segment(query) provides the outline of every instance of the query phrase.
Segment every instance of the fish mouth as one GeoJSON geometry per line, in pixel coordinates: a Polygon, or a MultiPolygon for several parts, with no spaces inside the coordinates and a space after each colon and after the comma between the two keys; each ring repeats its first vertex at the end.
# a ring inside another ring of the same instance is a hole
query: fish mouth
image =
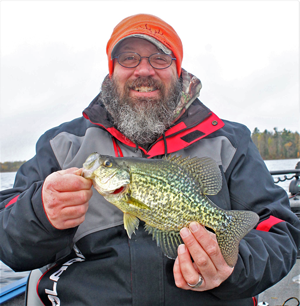
{"type": "Polygon", "coordinates": [[[100,187],[96,185],[94,185],[95,189],[101,194],[104,196],[115,195],[121,195],[127,191],[129,185],[127,184],[125,184],[115,189],[111,190],[104,190],[100,187]]]}
{"type": "Polygon", "coordinates": [[[128,190],[128,185],[124,185],[120,187],[121,188],[116,189],[112,192],[110,193],[113,194],[121,194],[125,192],[126,192],[127,188],[128,190]]]}

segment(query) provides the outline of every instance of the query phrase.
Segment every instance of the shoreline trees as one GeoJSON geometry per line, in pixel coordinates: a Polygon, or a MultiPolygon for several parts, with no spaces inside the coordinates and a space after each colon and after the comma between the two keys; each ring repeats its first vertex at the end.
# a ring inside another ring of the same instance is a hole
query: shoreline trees
{"type": "Polygon", "coordinates": [[[257,147],[261,155],[264,160],[277,159],[283,159],[300,158],[300,136],[298,132],[292,132],[288,130],[284,129],[280,132],[276,127],[271,131],[264,130],[263,132],[260,132],[258,128],[255,128],[251,136],[253,141],[257,147]]]}

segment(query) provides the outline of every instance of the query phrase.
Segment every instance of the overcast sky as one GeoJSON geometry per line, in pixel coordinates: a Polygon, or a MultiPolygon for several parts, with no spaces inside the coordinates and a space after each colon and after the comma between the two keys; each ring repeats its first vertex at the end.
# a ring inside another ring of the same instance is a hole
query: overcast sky
{"type": "Polygon", "coordinates": [[[199,99],[221,118],[244,123],[252,131],[256,126],[262,131],[266,129],[272,131],[275,126],[280,130],[285,128],[294,132],[300,130],[299,89],[299,1],[278,1],[90,1],[9,1],[1,0],[1,60],[0,141],[1,149],[0,161],[28,160],[35,155],[35,143],[45,131],[64,122],[80,116],[83,110],[98,93],[103,79],[108,72],[106,53],[106,44],[115,25],[124,18],[137,13],[148,13],[156,15],[170,24],[177,32],[181,38],[184,48],[183,68],[194,74],[202,81],[203,86],[199,99]]]}

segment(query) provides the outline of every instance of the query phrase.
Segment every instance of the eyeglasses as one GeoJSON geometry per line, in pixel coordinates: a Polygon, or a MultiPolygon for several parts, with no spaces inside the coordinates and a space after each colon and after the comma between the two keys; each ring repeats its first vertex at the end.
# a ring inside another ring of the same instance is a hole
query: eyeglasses
{"type": "Polygon", "coordinates": [[[129,68],[133,68],[137,67],[140,63],[142,58],[148,58],[148,61],[151,66],[156,69],[163,69],[167,68],[171,65],[173,60],[176,60],[176,58],[172,58],[171,56],[167,54],[163,54],[159,53],[153,54],[148,57],[143,57],[136,53],[132,52],[124,52],[113,58],[113,59],[117,59],[119,64],[124,67],[129,68]]]}

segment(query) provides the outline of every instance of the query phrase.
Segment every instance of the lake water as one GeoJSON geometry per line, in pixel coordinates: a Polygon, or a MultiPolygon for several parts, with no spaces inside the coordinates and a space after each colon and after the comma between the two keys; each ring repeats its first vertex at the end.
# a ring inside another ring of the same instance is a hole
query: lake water
{"type": "MultiPolygon", "coordinates": [[[[19,272],[17,273],[11,270],[10,268],[0,261],[0,288],[9,284],[10,283],[27,276],[29,272],[19,272]]],[[[267,167],[269,171],[282,170],[289,170],[294,169],[299,159],[288,159],[286,160],[269,160],[265,161],[267,167]]],[[[8,189],[13,187],[14,180],[16,172],[12,172],[10,173],[0,173],[0,191],[3,190],[8,189]]],[[[288,189],[290,181],[287,181],[278,183],[278,185],[285,189],[288,193],[288,189]]],[[[277,176],[274,176],[274,180],[277,181],[277,176]]]]}

